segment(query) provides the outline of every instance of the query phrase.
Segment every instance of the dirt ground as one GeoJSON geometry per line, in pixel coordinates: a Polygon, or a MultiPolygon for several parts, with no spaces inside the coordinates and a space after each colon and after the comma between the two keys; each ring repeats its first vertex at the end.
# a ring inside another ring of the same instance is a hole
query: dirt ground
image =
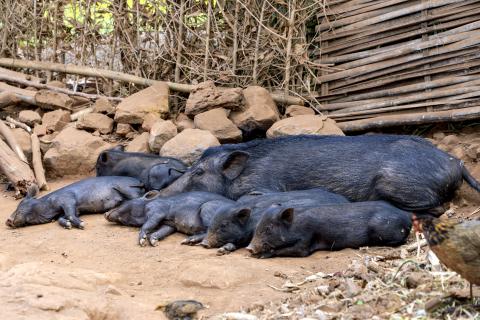
{"type": "MultiPolygon", "coordinates": [[[[297,282],[312,275],[340,273],[346,270],[355,259],[364,259],[366,252],[358,250],[344,250],[337,252],[318,252],[307,258],[280,258],[261,260],[249,257],[244,249],[225,256],[217,256],[216,251],[179,245],[184,236],[176,234],[163,241],[156,247],[140,247],[136,244],[138,229],[118,226],[107,222],[101,214],[82,217],[86,224],[85,230],[64,230],[56,223],[11,230],[4,225],[0,227],[0,299],[2,303],[0,310],[0,319],[144,319],[148,317],[164,318],[163,313],[154,309],[162,303],[182,299],[195,299],[208,306],[198,314],[206,319],[221,313],[244,311],[255,313],[262,318],[277,318],[276,314],[285,311],[284,302],[289,300],[297,309],[309,302],[293,300],[296,290],[283,290],[286,279],[297,282]]],[[[478,196],[467,186],[463,186],[460,194],[453,203],[454,217],[475,218],[480,216],[475,210],[480,204],[478,196]]],[[[11,192],[6,192],[4,184],[0,189],[0,221],[5,221],[18,204],[11,192]]],[[[82,177],[50,181],[51,190],[57,189],[82,177]]],[[[476,160],[467,163],[471,171],[476,174],[478,167],[476,160]]],[[[282,318],[303,318],[292,313],[285,312],[282,318]]],[[[359,314],[350,318],[369,318],[371,314],[364,317],[359,314]]],[[[456,143],[466,150],[472,146],[456,143]]],[[[317,298],[309,304],[315,305],[320,299],[317,293],[317,298]]],[[[387,250],[400,252],[400,248],[387,250]]]]}

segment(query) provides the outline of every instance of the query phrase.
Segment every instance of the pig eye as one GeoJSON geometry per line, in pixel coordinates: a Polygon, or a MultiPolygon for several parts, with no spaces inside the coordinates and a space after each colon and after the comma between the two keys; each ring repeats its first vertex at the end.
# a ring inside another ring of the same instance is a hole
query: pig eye
{"type": "Polygon", "coordinates": [[[194,175],[199,176],[203,175],[205,172],[203,169],[199,168],[198,169],[194,171],[194,175]]]}

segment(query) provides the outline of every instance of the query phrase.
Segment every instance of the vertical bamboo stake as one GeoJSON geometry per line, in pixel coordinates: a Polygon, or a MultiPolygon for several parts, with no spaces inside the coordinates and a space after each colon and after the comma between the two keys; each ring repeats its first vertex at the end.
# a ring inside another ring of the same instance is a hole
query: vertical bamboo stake
{"type": "Polygon", "coordinates": [[[182,50],[183,40],[184,18],[185,4],[185,0],[180,0],[179,24],[177,39],[176,65],[175,66],[175,82],[179,83],[180,81],[180,70],[181,60],[182,50]]]}
{"type": "Polygon", "coordinates": [[[233,33],[233,42],[232,63],[232,69],[233,75],[236,75],[237,61],[238,41],[238,25],[239,17],[240,5],[239,1],[236,1],[235,6],[235,17],[233,33]]]}
{"type": "Polygon", "coordinates": [[[257,32],[257,36],[255,44],[254,58],[254,62],[252,76],[253,84],[256,85],[258,81],[257,80],[258,74],[257,76],[258,63],[259,47],[260,39],[262,28],[263,21],[266,3],[266,1],[262,1],[262,5],[257,32]]]}
{"type": "Polygon", "coordinates": [[[31,136],[32,156],[32,164],[37,183],[40,190],[48,190],[48,187],[45,176],[45,172],[42,163],[42,159],[40,147],[40,143],[37,135],[34,132],[31,136]]]}
{"type": "Polygon", "coordinates": [[[286,54],[285,77],[285,86],[284,91],[287,96],[289,92],[290,74],[291,61],[292,41],[295,20],[296,0],[293,0],[291,6],[289,6],[289,11],[290,13],[289,18],[287,23],[288,27],[287,41],[286,54]]]}
{"type": "Polygon", "coordinates": [[[203,77],[205,82],[207,80],[207,76],[209,53],[210,34],[211,20],[211,0],[207,0],[207,15],[206,36],[205,50],[204,67],[204,73],[203,77]]]}

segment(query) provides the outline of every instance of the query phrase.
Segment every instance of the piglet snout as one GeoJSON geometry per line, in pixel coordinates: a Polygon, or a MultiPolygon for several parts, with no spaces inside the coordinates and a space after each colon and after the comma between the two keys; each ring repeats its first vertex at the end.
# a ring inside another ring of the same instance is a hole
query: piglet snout
{"type": "Polygon", "coordinates": [[[8,218],[5,223],[8,227],[14,228],[15,227],[12,219],[10,218],[8,218]]]}
{"type": "Polygon", "coordinates": [[[250,245],[246,247],[246,249],[249,253],[253,255],[257,253],[256,252],[252,245],[250,245]]]}

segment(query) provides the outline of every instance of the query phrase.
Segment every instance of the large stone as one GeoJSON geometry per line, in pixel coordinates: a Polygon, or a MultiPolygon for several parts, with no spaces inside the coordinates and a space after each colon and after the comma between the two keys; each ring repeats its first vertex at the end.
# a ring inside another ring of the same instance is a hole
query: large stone
{"type": "Polygon", "coordinates": [[[169,92],[168,85],[163,82],[159,82],[124,99],[117,107],[115,115],[115,121],[121,123],[142,124],[146,115],[152,113],[159,117],[168,114],[169,110],[169,92]]]}
{"type": "Polygon", "coordinates": [[[183,113],[179,113],[175,120],[175,123],[177,127],[178,132],[180,132],[186,129],[194,129],[195,127],[195,125],[193,121],[187,116],[183,113]]]}
{"type": "Polygon", "coordinates": [[[30,110],[24,110],[19,112],[19,121],[20,121],[32,127],[36,124],[40,124],[42,120],[41,116],[37,112],[30,110]]]}
{"type": "Polygon", "coordinates": [[[271,138],[288,135],[310,134],[323,135],[344,135],[342,131],[336,126],[335,121],[324,116],[306,115],[298,116],[287,118],[277,122],[267,131],[267,137],[271,138]]]}
{"type": "Polygon", "coordinates": [[[189,116],[194,116],[198,114],[212,109],[221,108],[236,110],[242,109],[243,103],[242,90],[239,88],[216,88],[213,81],[207,81],[197,85],[190,94],[185,106],[185,114],[189,116]]]}
{"type": "Polygon", "coordinates": [[[95,131],[99,131],[102,134],[107,134],[112,132],[113,128],[114,120],[109,117],[103,114],[99,113],[88,113],[79,119],[77,123],[77,128],[95,131]]]}
{"type": "Polygon", "coordinates": [[[47,130],[45,125],[43,124],[35,124],[34,128],[33,129],[33,133],[35,133],[38,137],[43,136],[47,134],[47,130]]]}
{"type": "Polygon", "coordinates": [[[93,106],[93,112],[98,113],[110,114],[114,114],[115,110],[115,109],[112,105],[108,99],[102,97],[102,98],[96,100],[93,106]]]}
{"type": "Polygon", "coordinates": [[[196,115],[194,119],[194,123],[196,128],[210,131],[221,143],[232,142],[236,142],[241,141],[242,137],[242,133],[228,117],[230,111],[222,108],[218,108],[196,115]]]}
{"type": "Polygon", "coordinates": [[[269,92],[264,88],[257,86],[252,86],[243,90],[243,94],[245,102],[245,110],[238,112],[232,112],[230,118],[239,128],[246,132],[265,131],[274,123],[279,120],[279,114],[278,109],[269,92]]]}
{"type": "Polygon", "coordinates": [[[316,112],[312,109],[304,106],[296,105],[291,105],[286,108],[285,115],[287,117],[291,117],[301,115],[314,115],[315,113],[316,112]]]}
{"type": "Polygon", "coordinates": [[[50,132],[59,131],[63,129],[70,121],[70,114],[68,111],[62,110],[57,110],[49,112],[48,112],[44,114],[42,120],[42,124],[46,126],[47,133],[50,132]]]}
{"type": "Polygon", "coordinates": [[[71,110],[74,103],[74,101],[72,98],[65,94],[48,90],[40,90],[35,94],[35,98],[37,105],[44,109],[51,109],[62,108],[71,110]]]}
{"type": "Polygon", "coordinates": [[[149,132],[145,132],[137,136],[126,146],[125,151],[132,152],[138,152],[149,153],[150,151],[148,142],[149,140],[149,132]]]}
{"type": "Polygon", "coordinates": [[[50,149],[46,153],[44,157],[44,163],[48,174],[52,176],[61,176],[70,175],[89,174],[94,170],[95,164],[99,153],[111,147],[108,143],[104,142],[101,138],[95,137],[90,133],[70,127],[67,127],[58,134],[52,141],[50,149]]]}
{"type": "Polygon", "coordinates": [[[158,121],[158,120],[162,120],[160,116],[156,114],[150,113],[148,113],[144,118],[144,120],[142,124],[142,129],[149,132],[151,129],[154,123],[158,121]]]}
{"type": "Polygon", "coordinates": [[[128,134],[134,131],[134,129],[128,124],[124,124],[120,123],[118,124],[117,125],[116,131],[115,133],[120,136],[124,137],[128,134]]]}
{"type": "Polygon", "coordinates": [[[177,128],[172,121],[159,120],[154,123],[150,131],[149,142],[148,140],[150,150],[153,152],[158,153],[163,145],[169,140],[173,138],[177,133],[177,128]]]}
{"type": "Polygon", "coordinates": [[[165,143],[161,149],[160,154],[162,156],[167,156],[179,159],[190,165],[197,159],[200,157],[204,150],[210,147],[220,145],[218,139],[208,131],[197,129],[186,129],[170,140],[165,143]]]}

